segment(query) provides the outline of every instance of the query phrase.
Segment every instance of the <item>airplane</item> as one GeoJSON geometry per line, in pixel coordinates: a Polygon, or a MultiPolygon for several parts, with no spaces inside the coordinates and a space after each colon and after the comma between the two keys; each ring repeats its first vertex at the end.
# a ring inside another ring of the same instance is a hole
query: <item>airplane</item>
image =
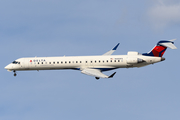
{"type": "Polygon", "coordinates": [[[177,49],[173,41],[177,39],[172,39],[174,40],[163,40],[158,42],[155,46],[150,52],[141,54],[137,52],[133,51],[131,51],[127,52],[127,55],[112,55],[112,54],[118,47],[120,43],[117,44],[114,48],[102,55],[96,56],[71,56],[65,57],[67,56],[59,57],[36,57],[20,58],[7,65],[5,68],[9,71],[13,71],[14,72],[14,76],[17,76],[16,71],[37,70],[37,71],[42,70],[51,70],[68,69],[79,70],[82,72],[81,73],[95,77],[97,80],[101,78],[111,78],[117,73],[115,72],[109,76],[102,73],[102,72],[112,70],[119,68],[125,68],[142,67],[159,62],[163,61],[166,59],[162,57],[165,52],[167,48],[176,49],[177,49]]]}

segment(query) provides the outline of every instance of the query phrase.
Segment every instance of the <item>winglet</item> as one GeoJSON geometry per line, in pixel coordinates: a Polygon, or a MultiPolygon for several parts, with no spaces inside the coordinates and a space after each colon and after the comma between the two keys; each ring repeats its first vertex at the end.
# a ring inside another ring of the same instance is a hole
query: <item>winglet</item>
{"type": "Polygon", "coordinates": [[[114,48],[102,55],[110,55],[116,50],[120,43],[118,43],[114,48]]]}
{"type": "Polygon", "coordinates": [[[113,74],[108,77],[108,78],[112,78],[116,73],[115,71],[113,74]]]}
{"type": "Polygon", "coordinates": [[[116,50],[120,43],[119,43],[111,50],[116,50]]]}

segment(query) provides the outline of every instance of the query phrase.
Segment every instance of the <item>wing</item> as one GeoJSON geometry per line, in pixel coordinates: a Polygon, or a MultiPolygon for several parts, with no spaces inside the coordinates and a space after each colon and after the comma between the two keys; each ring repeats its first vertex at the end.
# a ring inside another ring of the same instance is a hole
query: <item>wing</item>
{"type": "Polygon", "coordinates": [[[93,76],[97,79],[102,78],[112,78],[115,74],[116,72],[109,76],[108,76],[104,74],[98,69],[92,69],[86,68],[88,69],[84,69],[80,72],[87,75],[93,76]]]}
{"type": "Polygon", "coordinates": [[[113,49],[109,51],[104,54],[103,53],[103,57],[105,55],[111,55],[115,50],[116,52],[116,50],[120,43],[118,43],[113,49]]]}

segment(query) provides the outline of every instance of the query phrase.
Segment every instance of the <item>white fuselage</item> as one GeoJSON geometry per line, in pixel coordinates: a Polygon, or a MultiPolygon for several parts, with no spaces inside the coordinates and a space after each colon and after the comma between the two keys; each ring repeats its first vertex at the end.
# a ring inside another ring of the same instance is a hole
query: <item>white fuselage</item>
{"type": "Polygon", "coordinates": [[[54,57],[41,57],[25,58],[21,58],[14,61],[5,67],[8,71],[12,71],[14,72],[14,76],[16,76],[16,71],[33,70],[49,70],[70,69],[79,70],[82,72],[81,73],[95,77],[97,80],[101,78],[111,78],[117,73],[115,72],[109,76],[102,73],[102,72],[119,68],[123,68],[142,67],[144,66],[166,60],[162,57],[167,48],[176,49],[177,49],[174,45],[174,40],[170,40],[168,41],[159,41],[157,44],[150,52],[141,54],[137,52],[133,51],[129,51],[126,55],[112,55],[112,53],[116,50],[119,45],[119,43],[113,48],[109,51],[102,55],[98,56],[84,56],[54,57]]]}
{"type": "Polygon", "coordinates": [[[101,70],[101,71],[105,71],[120,68],[139,67],[145,66],[151,64],[162,61],[163,59],[160,57],[155,57],[139,55],[110,55],[108,56],[74,56],[64,57],[39,57],[25,58],[21,58],[16,60],[17,63],[12,63],[6,66],[5,69],[7,69],[9,71],[13,71],[32,70],[46,70],[65,69],[70,69],[81,70],[85,68],[97,68],[101,70]],[[144,60],[139,62],[138,62],[138,59],[144,60]]]}

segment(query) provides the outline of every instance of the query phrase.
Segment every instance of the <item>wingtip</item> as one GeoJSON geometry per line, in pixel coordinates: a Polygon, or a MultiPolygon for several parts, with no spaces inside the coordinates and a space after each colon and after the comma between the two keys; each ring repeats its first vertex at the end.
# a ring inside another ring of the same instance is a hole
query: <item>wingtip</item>
{"type": "Polygon", "coordinates": [[[119,43],[111,50],[116,50],[120,43],[119,43]]]}
{"type": "Polygon", "coordinates": [[[178,39],[172,39],[168,41],[170,41],[172,42],[178,39]]]}
{"type": "Polygon", "coordinates": [[[108,78],[112,78],[116,73],[115,71],[113,74],[108,77],[108,78]]]}

